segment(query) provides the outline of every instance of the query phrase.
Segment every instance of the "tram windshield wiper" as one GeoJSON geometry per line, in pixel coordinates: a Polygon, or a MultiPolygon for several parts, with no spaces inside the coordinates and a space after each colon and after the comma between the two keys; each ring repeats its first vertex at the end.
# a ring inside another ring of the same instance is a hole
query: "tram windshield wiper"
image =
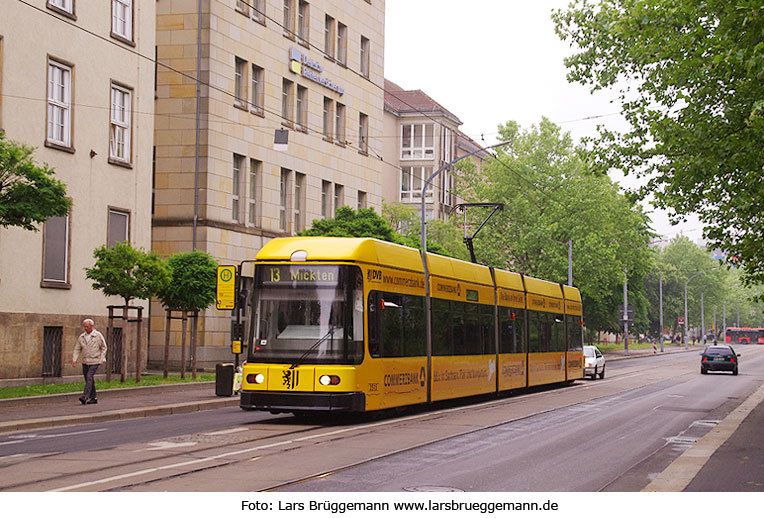
{"type": "Polygon", "coordinates": [[[333,325],[329,325],[329,330],[324,336],[320,338],[305,351],[298,360],[293,363],[289,368],[293,369],[299,365],[304,359],[320,345],[324,342],[329,338],[333,340],[333,336],[334,332],[337,328],[333,325]]]}

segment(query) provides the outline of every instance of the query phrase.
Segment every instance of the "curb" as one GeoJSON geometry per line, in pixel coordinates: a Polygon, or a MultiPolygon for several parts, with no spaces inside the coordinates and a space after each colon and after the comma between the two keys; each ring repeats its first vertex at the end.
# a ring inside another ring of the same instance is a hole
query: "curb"
{"type": "Polygon", "coordinates": [[[240,402],[240,397],[230,397],[230,398],[207,401],[201,401],[119,410],[115,410],[98,413],[76,416],[62,416],[0,422],[0,433],[28,430],[61,426],[88,424],[121,420],[126,419],[140,418],[188,413],[206,410],[239,406],[240,402]]]}
{"type": "Polygon", "coordinates": [[[651,349],[642,349],[630,351],[628,355],[624,355],[622,350],[617,352],[611,352],[603,353],[607,361],[615,361],[648,357],[654,357],[698,350],[697,351],[702,350],[702,347],[692,346],[688,348],[683,347],[679,348],[674,347],[670,349],[667,348],[662,352],[653,353],[651,349]]]}

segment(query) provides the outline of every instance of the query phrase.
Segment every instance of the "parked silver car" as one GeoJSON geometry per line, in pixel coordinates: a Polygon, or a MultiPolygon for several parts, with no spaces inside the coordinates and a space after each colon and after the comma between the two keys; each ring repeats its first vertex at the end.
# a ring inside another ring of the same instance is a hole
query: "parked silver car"
{"type": "Polygon", "coordinates": [[[583,346],[584,356],[584,376],[590,376],[593,380],[598,376],[602,379],[604,379],[605,373],[605,365],[606,361],[604,356],[596,346],[583,346]]]}

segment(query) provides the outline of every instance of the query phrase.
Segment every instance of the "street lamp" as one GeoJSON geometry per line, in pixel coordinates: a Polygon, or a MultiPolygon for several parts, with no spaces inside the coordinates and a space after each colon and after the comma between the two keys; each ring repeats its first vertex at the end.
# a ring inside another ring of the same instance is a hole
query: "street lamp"
{"type": "MultiPolygon", "coordinates": [[[[425,309],[426,331],[427,359],[427,377],[431,377],[432,367],[432,335],[430,278],[427,259],[426,234],[426,213],[425,208],[426,192],[427,188],[435,178],[443,171],[449,168],[457,162],[483,151],[508,144],[512,141],[505,141],[478,149],[455,159],[442,166],[435,172],[424,182],[421,192],[421,252],[423,267],[425,278],[425,309]]],[[[431,384],[428,378],[427,385],[427,402],[431,402],[431,384]]]]}
{"type": "Polygon", "coordinates": [[[693,275],[686,281],[684,289],[684,326],[685,326],[683,335],[684,339],[685,348],[688,348],[688,330],[689,326],[688,317],[687,294],[687,288],[690,281],[694,278],[702,274],[707,273],[714,270],[718,270],[720,267],[714,267],[709,269],[699,272],[693,275]]]}

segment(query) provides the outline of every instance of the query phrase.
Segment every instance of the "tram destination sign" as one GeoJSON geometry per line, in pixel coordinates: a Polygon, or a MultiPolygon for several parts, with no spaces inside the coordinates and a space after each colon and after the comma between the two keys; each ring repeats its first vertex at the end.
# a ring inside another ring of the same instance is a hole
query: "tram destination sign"
{"type": "Polygon", "coordinates": [[[302,285],[336,285],[340,277],[340,266],[316,265],[264,265],[262,272],[262,283],[268,285],[291,285],[295,284],[302,285]]]}

